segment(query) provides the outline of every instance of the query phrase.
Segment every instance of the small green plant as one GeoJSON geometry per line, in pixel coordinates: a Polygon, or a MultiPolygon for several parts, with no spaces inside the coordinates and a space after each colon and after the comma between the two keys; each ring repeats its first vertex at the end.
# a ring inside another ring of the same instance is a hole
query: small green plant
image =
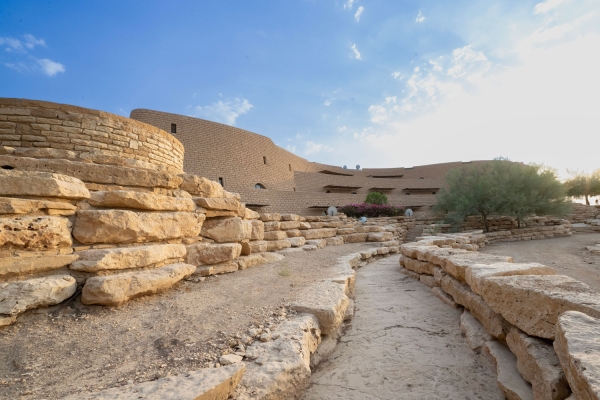
{"type": "Polygon", "coordinates": [[[380,205],[387,204],[388,202],[387,196],[385,194],[378,192],[372,192],[368,194],[366,198],[365,203],[370,204],[376,204],[380,205]]]}
{"type": "Polygon", "coordinates": [[[287,265],[284,265],[279,271],[278,273],[280,276],[287,277],[291,275],[291,271],[289,269],[287,265]]]}

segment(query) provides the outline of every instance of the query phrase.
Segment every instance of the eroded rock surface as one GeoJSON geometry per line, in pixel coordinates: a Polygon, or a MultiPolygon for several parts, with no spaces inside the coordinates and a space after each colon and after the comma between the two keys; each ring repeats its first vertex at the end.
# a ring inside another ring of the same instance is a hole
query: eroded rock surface
{"type": "Polygon", "coordinates": [[[68,275],[56,275],[45,277],[28,279],[23,281],[0,283],[0,315],[16,315],[29,309],[47,306],[57,304],[72,296],[76,292],[76,279],[68,275]]]}
{"type": "Polygon", "coordinates": [[[87,272],[94,272],[106,270],[116,270],[148,267],[166,260],[182,258],[186,255],[186,247],[181,244],[161,244],[135,247],[104,249],[94,249],[81,251],[76,253],[79,257],[77,261],[70,265],[70,269],[87,272]]]}

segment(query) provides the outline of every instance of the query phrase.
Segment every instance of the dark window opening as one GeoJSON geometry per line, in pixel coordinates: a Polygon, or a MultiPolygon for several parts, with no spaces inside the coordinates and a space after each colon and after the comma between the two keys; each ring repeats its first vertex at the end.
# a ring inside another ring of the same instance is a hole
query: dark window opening
{"type": "Polygon", "coordinates": [[[356,191],[352,191],[351,194],[357,194],[357,192],[356,191]]]}
{"type": "Polygon", "coordinates": [[[1,168],[6,170],[10,170],[14,169],[14,167],[9,165],[5,165],[1,166],[1,168]]]}
{"type": "Polygon", "coordinates": [[[432,192],[433,195],[436,195],[436,192],[432,192]]]}
{"type": "Polygon", "coordinates": [[[266,187],[260,183],[256,183],[254,187],[254,188],[259,189],[266,189],[266,187]]]}
{"type": "Polygon", "coordinates": [[[218,180],[219,184],[223,187],[224,187],[224,181],[222,177],[219,177],[218,180]]]}
{"type": "Polygon", "coordinates": [[[267,164],[267,161],[266,156],[263,156],[263,163],[266,164],[267,164]]]}
{"type": "Polygon", "coordinates": [[[296,188],[294,186],[293,191],[296,191],[296,188]]]}
{"type": "Polygon", "coordinates": [[[289,166],[289,171],[292,171],[292,168],[290,163],[289,166]]]}
{"type": "Polygon", "coordinates": [[[331,193],[331,191],[330,190],[326,190],[326,193],[331,193]]]}
{"type": "Polygon", "coordinates": [[[171,123],[171,132],[172,134],[176,134],[177,133],[177,129],[175,128],[177,128],[175,123],[171,123]]]}
{"type": "Polygon", "coordinates": [[[424,177],[419,177],[419,179],[424,179],[424,177]]]}
{"type": "Polygon", "coordinates": [[[412,193],[406,192],[405,195],[410,195],[412,193]]]}

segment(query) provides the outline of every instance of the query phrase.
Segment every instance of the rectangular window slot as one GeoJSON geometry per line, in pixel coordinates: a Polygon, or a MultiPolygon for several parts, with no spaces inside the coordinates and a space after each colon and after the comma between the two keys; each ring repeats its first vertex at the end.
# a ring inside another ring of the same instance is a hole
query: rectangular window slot
{"type": "Polygon", "coordinates": [[[292,168],[290,163],[289,166],[289,171],[292,171],[292,168]]]}
{"type": "Polygon", "coordinates": [[[175,123],[171,123],[171,132],[172,134],[176,134],[177,132],[176,125],[175,123]]]}
{"type": "Polygon", "coordinates": [[[224,187],[224,181],[222,177],[219,177],[218,180],[219,184],[223,187],[224,187]]]}
{"type": "Polygon", "coordinates": [[[267,164],[267,161],[266,156],[263,156],[263,163],[266,164],[267,164]]]}

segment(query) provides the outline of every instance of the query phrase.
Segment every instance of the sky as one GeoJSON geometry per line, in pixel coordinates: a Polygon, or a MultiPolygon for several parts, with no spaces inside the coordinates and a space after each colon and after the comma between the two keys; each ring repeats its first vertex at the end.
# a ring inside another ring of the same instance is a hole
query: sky
{"type": "Polygon", "coordinates": [[[514,161],[545,164],[556,169],[561,177],[568,177],[566,169],[590,172],[600,167],[600,1],[596,0],[429,0],[257,0],[250,2],[227,0],[203,1],[74,1],[1,0],[0,11],[0,97],[28,98],[76,105],[128,116],[132,109],[145,108],[209,119],[268,136],[278,145],[308,160],[354,168],[398,167],[506,157],[514,161]]]}

